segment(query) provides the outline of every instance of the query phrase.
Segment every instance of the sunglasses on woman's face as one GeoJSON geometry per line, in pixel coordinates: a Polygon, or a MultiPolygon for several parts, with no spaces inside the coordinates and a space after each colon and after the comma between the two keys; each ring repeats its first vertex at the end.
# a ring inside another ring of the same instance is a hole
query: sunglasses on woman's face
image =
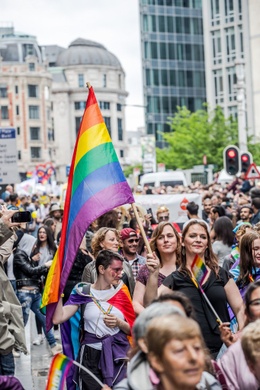
{"type": "Polygon", "coordinates": [[[158,218],[159,223],[160,222],[163,221],[168,221],[169,220],[169,216],[162,216],[158,218]]]}

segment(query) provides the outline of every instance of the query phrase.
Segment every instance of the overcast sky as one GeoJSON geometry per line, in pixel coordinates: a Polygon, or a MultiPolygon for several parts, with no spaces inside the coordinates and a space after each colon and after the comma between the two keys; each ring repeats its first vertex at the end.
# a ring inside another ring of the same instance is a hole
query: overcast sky
{"type": "MultiPolygon", "coordinates": [[[[126,89],[129,94],[127,101],[127,105],[143,105],[141,62],[141,52],[140,41],[138,0],[21,0],[0,0],[0,24],[8,22],[12,23],[16,32],[22,32],[37,36],[38,45],[55,44],[66,47],[74,40],[80,37],[96,41],[102,44],[110,51],[118,57],[126,73],[126,89]]],[[[144,119],[143,108],[135,107],[126,107],[126,130],[135,130],[139,127],[144,125],[144,119]]]]}

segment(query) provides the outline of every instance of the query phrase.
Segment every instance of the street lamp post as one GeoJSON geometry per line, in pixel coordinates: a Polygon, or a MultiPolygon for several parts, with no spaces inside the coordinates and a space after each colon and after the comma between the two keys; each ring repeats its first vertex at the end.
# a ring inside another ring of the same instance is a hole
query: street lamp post
{"type": "Polygon", "coordinates": [[[236,69],[237,83],[237,96],[238,118],[238,127],[239,145],[240,151],[247,151],[247,144],[246,121],[246,116],[245,89],[245,82],[244,61],[240,59],[235,62],[236,69]]]}

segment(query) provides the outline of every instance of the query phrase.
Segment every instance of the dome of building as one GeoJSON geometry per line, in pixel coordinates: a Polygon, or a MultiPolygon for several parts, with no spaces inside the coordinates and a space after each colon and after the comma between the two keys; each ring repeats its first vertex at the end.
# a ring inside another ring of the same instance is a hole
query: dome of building
{"type": "Polygon", "coordinates": [[[116,56],[107,50],[104,46],[99,43],[92,41],[78,38],[69,45],[68,49],[59,54],[57,61],[57,66],[85,65],[104,65],[116,67],[123,69],[119,61],[116,56]]]}

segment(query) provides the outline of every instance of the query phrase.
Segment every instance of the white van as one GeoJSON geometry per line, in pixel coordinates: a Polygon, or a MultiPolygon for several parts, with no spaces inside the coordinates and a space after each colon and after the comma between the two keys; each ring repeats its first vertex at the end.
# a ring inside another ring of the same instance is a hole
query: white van
{"type": "Polygon", "coordinates": [[[172,187],[180,185],[187,186],[187,181],[185,176],[183,172],[181,171],[168,171],[164,172],[157,172],[144,174],[140,179],[140,185],[143,186],[147,185],[148,187],[172,186],[172,187]]]}

